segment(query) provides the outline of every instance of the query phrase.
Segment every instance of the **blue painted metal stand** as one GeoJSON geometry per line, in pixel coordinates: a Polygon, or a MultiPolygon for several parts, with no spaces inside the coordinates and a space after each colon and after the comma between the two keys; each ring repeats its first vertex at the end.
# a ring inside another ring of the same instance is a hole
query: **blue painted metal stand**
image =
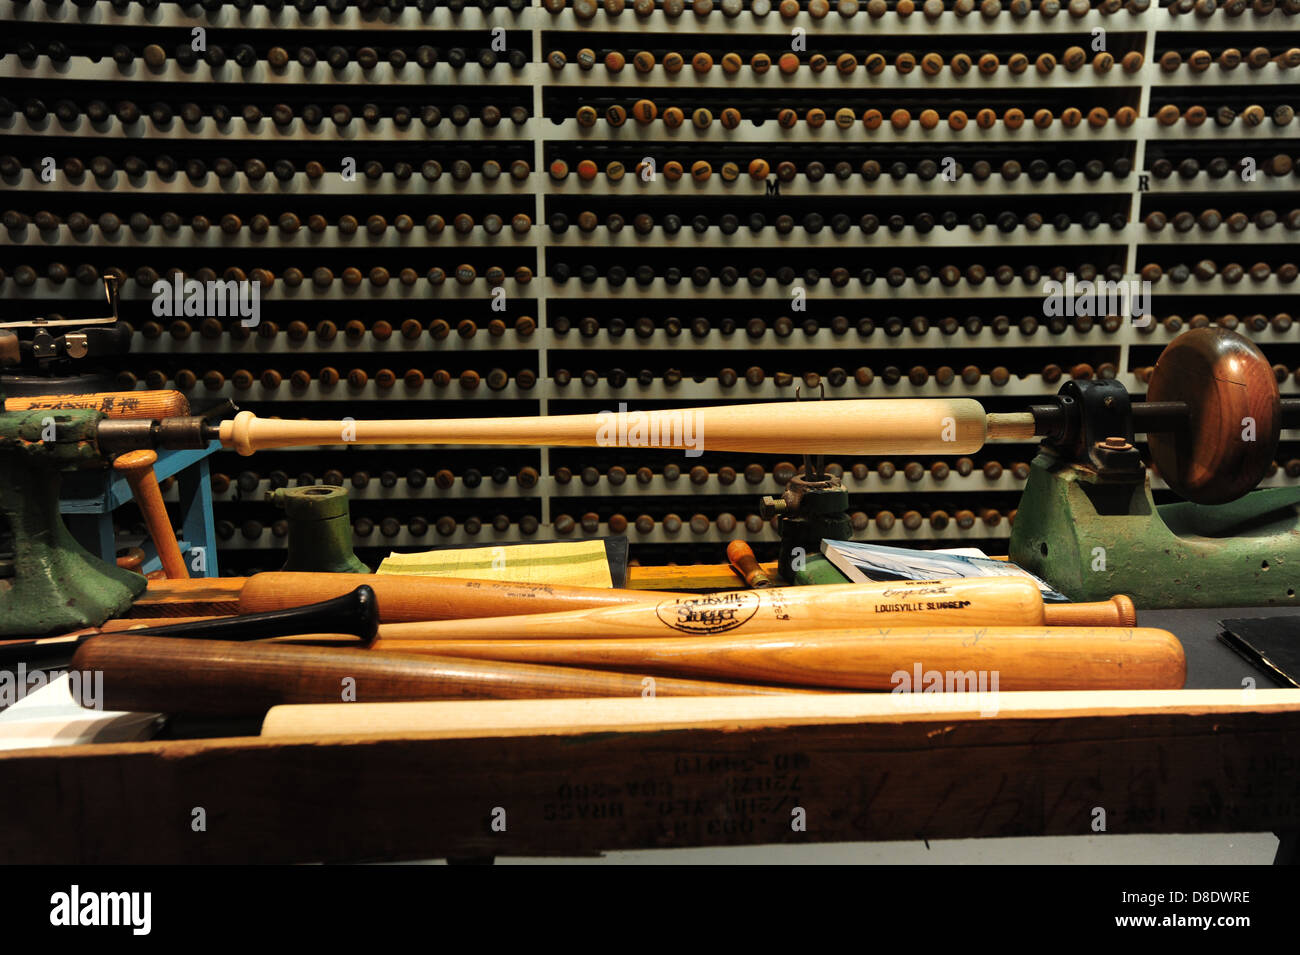
{"type": "MultiPolygon", "coordinates": [[[[220,442],[215,440],[202,450],[159,451],[154,470],[159,481],[176,475],[181,508],[181,537],[178,544],[193,577],[218,577],[217,553],[208,457],[221,449],[220,442]]],[[[81,544],[110,563],[115,563],[117,550],[113,526],[112,511],[133,498],[125,478],[113,472],[83,472],[65,473],[60,505],[68,529],[81,544]]],[[[151,541],[146,540],[143,546],[147,557],[141,569],[145,574],[160,569],[161,564],[151,541]]]]}

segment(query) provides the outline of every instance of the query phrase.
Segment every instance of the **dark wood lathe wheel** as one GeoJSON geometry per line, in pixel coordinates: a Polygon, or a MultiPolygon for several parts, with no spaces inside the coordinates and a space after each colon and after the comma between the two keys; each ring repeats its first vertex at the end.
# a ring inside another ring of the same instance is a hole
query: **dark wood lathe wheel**
{"type": "Polygon", "coordinates": [[[1163,350],[1152,373],[1147,394],[1148,402],[1184,402],[1190,411],[1187,428],[1147,435],[1152,461],[1168,485],[1181,496],[1199,504],[1225,503],[1242,496],[1263,479],[1275,454],[1281,431],[1281,401],[1271,364],[1252,342],[1224,328],[1198,328],[1182,334],[1163,350]]]}

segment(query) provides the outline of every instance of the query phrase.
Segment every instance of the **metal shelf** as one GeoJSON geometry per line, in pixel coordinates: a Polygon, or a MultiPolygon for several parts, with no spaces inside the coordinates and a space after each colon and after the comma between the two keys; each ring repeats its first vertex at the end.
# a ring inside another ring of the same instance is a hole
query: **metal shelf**
{"type": "MultiPolygon", "coordinates": [[[[552,331],[549,351],[684,351],[694,353],[716,351],[723,354],[729,350],[754,351],[790,351],[860,349],[876,352],[894,350],[950,350],[962,348],[1057,348],[1114,347],[1125,345],[1165,344],[1190,329],[1185,325],[1172,333],[1157,321],[1142,329],[1127,322],[1114,332],[1107,332],[1097,323],[1087,333],[1071,328],[1057,335],[1041,324],[1033,334],[1024,334],[1014,322],[1006,334],[998,335],[987,327],[973,335],[962,329],[952,335],[945,335],[933,325],[924,336],[916,336],[907,326],[899,336],[890,336],[878,327],[868,336],[860,336],[854,327],[843,335],[835,335],[824,327],[814,336],[805,336],[798,327],[788,338],[777,337],[769,330],[759,339],[750,339],[740,327],[728,337],[713,329],[705,339],[694,339],[687,331],[673,338],[658,328],[649,339],[636,338],[630,331],[622,338],[612,338],[605,332],[590,339],[573,332],[562,335],[552,331]]],[[[1288,331],[1277,331],[1271,327],[1262,331],[1238,330],[1244,337],[1261,344],[1300,343],[1300,326],[1293,325],[1288,331]]]]}
{"type": "Polygon", "coordinates": [[[789,299],[795,286],[805,286],[811,299],[888,300],[1015,299],[1042,300],[1041,283],[1027,287],[1018,276],[1012,285],[1003,288],[990,279],[979,286],[971,286],[963,280],[958,286],[945,287],[936,280],[920,286],[910,279],[901,287],[891,287],[879,276],[871,286],[862,286],[855,277],[844,287],[834,288],[825,277],[814,286],[807,287],[801,278],[788,286],[778,285],[773,277],[756,289],[742,278],[735,286],[725,287],[714,279],[704,288],[697,288],[685,277],[679,285],[670,285],[659,278],[647,286],[640,286],[630,279],[622,286],[611,286],[603,278],[587,286],[575,277],[562,284],[550,279],[544,280],[543,285],[547,299],[651,299],[698,300],[711,299],[754,300],[789,299]]]}
{"type": "MultiPolygon", "coordinates": [[[[626,484],[613,486],[604,475],[593,487],[575,480],[565,485],[548,476],[541,476],[536,487],[524,488],[513,478],[506,484],[498,485],[486,480],[474,488],[465,486],[459,475],[451,488],[438,488],[430,481],[420,488],[408,488],[405,477],[399,477],[396,485],[385,489],[374,477],[365,488],[355,488],[345,479],[343,486],[352,502],[420,501],[433,502],[472,500],[501,502],[519,498],[556,497],[564,508],[581,501],[598,498],[605,502],[652,497],[730,498],[726,503],[741,511],[737,504],[747,500],[753,501],[749,511],[756,511],[759,497],[781,493],[783,487],[768,473],[761,484],[751,485],[740,478],[732,485],[719,484],[715,474],[705,484],[692,484],[685,475],[670,483],[657,473],[649,484],[638,483],[630,475],[626,484]]],[[[842,482],[850,494],[875,494],[895,499],[915,495],[941,495],[945,497],[993,493],[1020,493],[1025,483],[1005,470],[999,478],[989,481],[978,469],[965,479],[953,473],[946,481],[935,481],[928,472],[920,482],[908,482],[900,472],[885,481],[874,472],[861,482],[846,474],[842,482]]],[[[269,479],[261,478],[255,492],[241,492],[232,480],[230,488],[222,493],[213,492],[214,501],[230,503],[261,502],[273,487],[269,479]]],[[[1280,472],[1260,482],[1260,488],[1300,486],[1300,479],[1291,478],[1280,472]]],[[[1153,490],[1167,490],[1167,485],[1156,475],[1149,475],[1153,490]]],[[[164,492],[165,501],[179,501],[178,490],[173,487],[164,492]]]]}
{"type": "Polygon", "coordinates": [[[427,69],[410,62],[400,69],[383,62],[367,71],[354,62],[338,70],[321,61],[309,69],[294,61],[278,70],[263,60],[244,68],[230,60],[218,68],[203,62],[185,68],[172,60],[155,70],[139,59],[122,66],[109,58],[95,62],[86,57],[71,57],[65,62],[55,63],[47,57],[39,57],[37,65],[29,67],[20,63],[0,62],[0,79],[51,80],[102,83],[235,84],[329,86],[343,86],[380,89],[387,93],[392,87],[438,90],[440,102],[448,99],[442,88],[474,86],[517,88],[531,86],[531,68],[515,70],[504,62],[488,70],[476,63],[457,68],[441,63],[427,69]]]}
{"type": "MultiPolygon", "coordinates": [[[[432,286],[422,276],[414,286],[404,286],[394,278],[385,286],[373,286],[367,281],[355,288],[346,288],[337,280],[327,289],[317,289],[308,281],[296,288],[286,287],[281,280],[260,292],[263,301],[321,300],[396,300],[435,301],[443,299],[486,300],[491,297],[491,290],[484,279],[476,279],[474,286],[463,286],[450,279],[441,286],[432,286]]],[[[103,284],[82,285],[72,279],[59,285],[46,278],[37,279],[34,285],[25,287],[15,285],[11,289],[8,277],[3,287],[6,295],[23,299],[48,299],[62,301],[91,300],[102,303],[104,296],[103,284]]],[[[140,285],[129,275],[118,294],[125,300],[153,300],[151,289],[140,285]]],[[[530,288],[531,283],[523,285],[509,278],[500,287],[505,289],[507,298],[513,301],[536,298],[538,293],[530,288]]]]}
{"type": "Polygon", "coordinates": [[[1226,229],[1209,231],[1198,228],[1190,232],[1180,233],[1170,228],[1154,233],[1147,231],[1137,223],[1133,240],[1138,247],[1148,246],[1217,245],[1229,244],[1233,246],[1276,245],[1295,246],[1300,243],[1300,235],[1279,224],[1269,229],[1260,229],[1253,225],[1241,233],[1228,233],[1226,229]]]}
{"type": "MultiPolygon", "coordinates": [[[[535,67],[544,74],[538,78],[548,89],[579,89],[600,88],[604,96],[611,90],[625,90],[640,96],[665,95],[680,92],[738,90],[777,93],[790,91],[863,92],[883,90],[916,92],[939,91],[981,92],[991,90],[1078,90],[1136,88],[1144,84],[1142,73],[1126,73],[1117,66],[1107,73],[1096,73],[1089,65],[1073,73],[1063,68],[1044,75],[1032,68],[1015,75],[1003,64],[991,76],[974,69],[963,75],[954,74],[946,64],[938,75],[924,74],[919,68],[909,73],[901,73],[891,65],[881,74],[870,74],[861,66],[850,74],[841,74],[832,63],[822,73],[814,73],[805,65],[791,75],[774,68],[757,74],[747,65],[733,75],[716,66],[705,74],[696,73],[688,64],[679,73],[668,73],[659,66],[645,74],[628,66],[616,73],[602,67],[589,71],[570,63],[558,71],[543,63],[535,67]]],[[[1271,82],[1286,82],[1279,78],[1271,82]]]]}
{"type": "Polygon", "coordinates": [[[745,119],[736,129],[726,130],[718,122],[701,131],[688,122],[672,130],[659,121],[647,127],[632,123],[616,127],[602,121],[593,127],[583,127],[574,119],[563,119],[559,123],[541,124],[540,135],[545,142],[596,142],[606,144],[637,142],[709,144],[724,142],[843,145],[883,142],[892,144],[1067,143],[1128,142],[1143,138],[1184,141],[1273,139],[1285,135],[1271,122],[1251,129],[1237,122],[1225,128],[1209,122],[1199,127],[1188,127],[1183,122],[1161,127],[1153,117],[1139,118],[1130,126],[1121,128],[1112,120],[1097,130],[1084,123],[1069,129],[1057,121],[1044,130],[1028,122],[1019,129],[1008,129],[1000,119],[992,129],[982,129],[972,124],[957,132],[943,124],[931,130],[923,130],[915,120],[900,132],[886,122],[877,130],[866,132],[859,123],[848,129],[841,129],[830,122],[820,128],[811,128],[801,120],[794,128],[781,128],[773,117],[760,124],[745,119]]]}
{"type": "Polygon", "coordinates": [[[621,338],[613,338],[604,332],[592,338],[581,337],[575,330],[562,336],[552,331],[550,351],[638,352],[652,350],[663,354],[714,352],[723,361],[728,352],[785,352],[797,354],[812,350],[848,350],[866,355],[887,351],[926,349],[944,351],[966,348],[1036,348],[1116,347],[1127,342],[1144,343],[1124,325],[1118,332],[1106,333],[1098,326],[1086,334],[1073,329],[1056,335],[1041,326],[1034,335],[1023,335],[1014,323],[1007,334],[999,336],[986,329],[973,336],[962,329],[949,337],[933,326],[925,336],[915,336],[908,328],[900,336],[889,336],[879,327],[870,336],[860,336],[854,327],[841,336],[823,327],[815,336],[807,336],[798,328],[787,338],[777,337],[769,328],[761,339],[750,338],[742,327],[727,337],[714,329],[705,338],[696,339],[687,331],[673,338],[658,328],[650,338],[641,339],[629,331],[621,338]]]}
{"type": "MultiPolygon", "coordinates": [[[[475,172],[468,181],[457,181],[448,174],[430,183],[417,173],[405,181],[398,180],[388,171],[381,180],[371,180],[361,175],[349,181],[336,172],[328,172],[320,179],[312,180],[302,171],[286,182],[269,175],[257,182],[240,173],[229,179],[222,179],[211,173],[198,185],[179,172],[168,179],[153,171],[132,179],[119,170],[102,181],[87,173],[75,182],[60,172],[57,188],[59,193],[162,195],[185,197],[210,196],[327,197],[408,196],[425,199],[477,196],[512,196],[531,197],[534,192],[534,176],[521,182],[506,174],[493,181],[475,172]]],[[[0,192],[49,192],[54,186],[41,180],[31,170],[25,170],[13,179],[0,179],[0,192]]]]}
{"type": "MultiPolygon", "coordinates": [[[[1128,196],[1137,190],[1137,180],[1134,174],[1120,179],[1107,172],[1098,181],[1090,181],[1080,174],[1068,181],[1061,181],[1052,176],[1037,182],[1025,176],[1009,183],[997,175],[981,182],[968,173],[950,182],[939,177],[926,181],[911,173],[901,181],[885,175],[870,183],[856,173],[847,180],[838,180],[831,174],[817,182],[800,173],[793,182],[779,182],[780,196],[924,198],[938,198],[1082,195],[1093,196],[1110,194],[1128,196]]],[[[585,181],[573,174],[561,183],[546,176],[544,191],[547,196],[635,197],[654,200],[728,197],[754,198],[767,197],[770,180],[755,180],[744,174],[733,182],[725,182],[716,173],[702,184],[687,175],[673,182],[659,173],[655,180],[642,182],[635,172],[630,172],[621,181],[611,181],[602,175],[595,180],[585,181]]]]}
{"type": "MultiPolygon", "coordinates": [[[[798,379],[787,388],[777,388],[771,378],[759,386],[751,386],[742,378],[734,387],[724,388],[715,380],[700,382],[688,380],[669,386],[658,380],[652,385],[642,386],[633,381],[619,389],[610,388],[603,378],[595,388],[587,388],[576,382],[562,389],[550,381],[550,401],[568,398],[586,401],[655,400],[709,401],[793,400],[798,379]]],[[[950,397],[986,398],[1003,396],[1039,398],[1054,394],[1061,383],[1046,384],[1037,375],[1023,379],[1013,377],[1003,386],[992,386],[986,371],[977,385],[968,385],[958,379],[948,386],[939,386],[932,380],[921,386],[912,385],[906,378],[892,385],[886,384],[878,378],[867,386],[860,386],[851,380],[838,387],[827,386],[827,399],[950,397]]],[[[1145,387],[1132,374],[1122,373],[1116,376],[1130,391],[1145,392],[1145,387]]],[[[815,363],[819,368],[825,363],[820,360],[815,363]]],[[[863,360],[869,358],[864,349],[863,360]]]]}
{"type": "MultiPolygon", "coordinates": [[[[568,535],[557,534],[552,527],[544,524],[531,536],[524,536],[514,524],[507,532],[497,532],[486,522],[480,534],[470,536],[459,525],[453,535],[441,536],[432,526],[424,536],[416,537],[405,529],[393,537],[383,537],[378,528],[365,539],[353,534],[352,545],[353,549],[374,548],[407,548],[429,550],[440,547],[482,544],[586,539],[590,537],[615,536],[603,522],[594,535],[587,535],[578,528],[568,535]]],[[[968,531],[959,530],[954,522],[942,531],[936,531],[927,524],[915,531],[908,531],[898,522],[887,533],[875,527],[854,536],[855,540],[886,541],[939,541],[993,539],[1009,539],[1010,528],[1005,520],[996,527],[990,529],[980,520],[968,531]]],[[[625,533],[632,544],[725,544],[741,535],[752,543],[779,542],[779,536],[768,524],[757,534],[746,533],[742,526],[728,534],[721,534],[713,524],[706,534],[693,534],[687,525],[686,515],[680,532],[669,534],[657,523],[651,534],[639,534],[631,525],[625,533]]],[[[220,549],[241,550],[261,550],[287,547],[286,538],[276,538],[268,528],[254,541],[250,541],[239,531],[231,540],[218,542],[220,549]]]]}
{"type": "MultiPolygon", "coordinates": [[[[542,483],[532,488],[523,487],[513,477],[507,485],[497,485],[487,480],[475,487],[466,486],[458,476],[452,487],[445,489],[436,487],[431,480],[421,488],[408,487],[406,478],[399,478],[397,484],[390,488],[382,487],[376,479],[360,490],[349,483],[342,484],[352,502],[413,501],[431,502],[475,500],[498,502],[521,498],[539,498],[544,492],[542,483]]],[[[225,493],[212,492],[214,501],[220,503],[262,502],[273,487],[269,479],[260,479],[256,491],[247,494],[239,490],[233,481],[225,493]]],[[[179,491],[170,487],[163,497],[168,501],[179,501],[179,491]]],[[[295,483],[291,487],[302,486],[295,483]]]]}
{"type": "Polygon", "coordinates": [[[712,147],[725,143],[762,143],[771,148],[783,145],[810,144],[860,146],[877,142],[892,144],[945,144],[1069,142],[1082,143],[1133,141],[1144,133],[1144,125],[1156,121],[1137,119],[1131,127],[1121,128],[1111,121],[1098,130],[1084,123],[1069,129],[1056,122],[1046,130],[1037,129],[1031,122],[1016,130],[1006,128],[1000,119],[992,129],[981,129],[972,123],[959,132],[943,124],[932,130],[923,130],[915,119],[902,131],[894,129],[887,121],[875,131],[866,131],[860,121],[848,129],[841,129],[830,122],[820,128],[811,128],[802,120],[793,128],[782,128],[773,117],[759,124],[746,119],[735,129],[724,129],[718,121],[702,131],[688,122],[673,130],[660,121],[645,127],[631,122],[617,128],[601,120],[593,127],[582,127],[576,119],[565,118],[560,121],[539,124],[539,135],[545,142],[619,144],[636,142],[706,144],[712,147]]]}
{"type": "MultiPolygon", "coordinates": [[[[554,539],[549,527],[542,525],[533,535],[524,535],[514,523],[507,532],[498,532],[487,522],[479,534],[470,536],[459,524],[454,534],[447,536],[439,535],[431,525],[426,534],[416,537],[405,528],[395,537],[385,537],[376,525],[375,531],[366,538],[353,534],[351,545],[353,549],[374,548],[405,548],[428,550],[448,546],[465,546],[479,544],[534,542],[554,539]]],[[[248,540],[240,530],[229,540],[218,540],[219,550],[255,550],[286,549],[287,538],[276,537],[268,527],[254,540],[248,540]]]]}
{"type": "MultiPolygon", "coordinates": [[[[493,337],[482,330],[469,340],[454,334],[437,341],[423,331],[419,339],[407,340],[396,330],[389,340],[377,340],[369,333],[357,340],[341,335],[332,342],[321,342],[313,336],[303,341],[291,341],[283,330],[270,340],[254,334],[247,339],[206,339],[196,332],[186,339],[175,339],[166,333],[154,340],[137,334],[132,343],[133,355],[349,355],[359,353],[378,356],[428,358],[447,353],[472,352],[488,353],[529,351],[624,352],[671,354],[714,353],[720,361],[730,352],[793,352],[848,349],[865,353],[920,350],[947,351],[964,348],[1069,349],[1164,344],[1188,330],[1186,326],[1172,333],[1158,323],[1148,330],[1125,324],[1112,333],[1097,325],[1086,333],[1072,328],[1056,335],[1042,325],[1032,334],[1025,335],[1015,324],[1002,336],[986,328],[974,336],[962,329],[949,337],[933,326],[925,336],[915,336],[908,328],[899,336],[889,336],[880,327],[864,338],[853,328],[843,335],[835,335],[825,328],[810,338],[799,329],[784,339],[769,331],[760,339],[751,339],[742,328],[727,336],[713,328],[707,337],[698,340],[687,332],[671,337],[660,328],[645,340],[630,332],[616,339],[605,332],[589,339],[574,331],[561,335],[551,331],[549,345],[543,346],[538,333],[522,337],[510,329],[503,337],[493,337]]],[[[1258,344],[1300,344],[1300,326],[1288,330],[1238,331],[1258,344]]]]}
{"type": "Polygon", "coordinates": [[[291,249],[305,251],[316,249],[421,249],[468,246],[486,249],[503,247],[526,248],[536,244],[536,229],[520,236],[507,226],[495,235],[488,235],[479,224],[467,236],[448,228],[440,235],[431,235],[420,224],[407,233],[400,233],[390,226],[380,235],[371,235],[362,224],[352,235],[343,235],[337,226],[329,226],[323,233],[314,233],[304,227],[294,233],[284,234],[274,224],[266,234],[253,235],[246,224],[236,235],[229,235],[216,226],[200,234],[187,226],[174,233],[167,232],[159,225],[154,225],[144,234],[138,234],[125,225],[116,233],[106,236],[97,226],[78,235],[64,224],[53,230],[41,231],[30,225],[22,231],[19,239],[12,230],[0,229],[0,246],[79,248],[116,248],[147,249],[156,247],[159,241],[178,242],[191,249],[291,249]]]}
{"type": "Polygon", "coordinates": [[[175,3],[168,3],[153,10],[131,7],[128,11],[119,13],[106,1],[87,8],[63,5],[57,8],[39,8],[33,3],[20,5],[11,1],[0,15],[0,22],[99,26],[128,28],[141,27],[203,28],[229,30],[368,30],[415,31],[486,30],[499,26],[514,30],[532,30],[534,7],[526,7],[517,14],[502,8],[486,12],[476,9],[466,9],[457,15],[442,6],[426,14],[414,9],[407,9],[396,15],[382,8],[375,17],[365,17],[357,7],[351,6],[337,15],[321,7],[305,15],[289,6],[275,14],[260,4],[242,12],[226,4],[214,12],[198,9],[188,12],[175,3]]]}
{"type": "Polygon", "coordinates": [[[246,389],[237,389],[228,381],[217,389],[208,388],[200,381],[193,389],[183,390],[187,394],[214,401],[227,398],[234,399],[237,403],[250,402],[263,403],[312,401],[321,402],[355,402],[359,400],[427,401],[517,401],[534,399],[531,389],[521,389],[512,381],[502,391],[491,391],[484,382],[472,391],[463,390],[455,380],[448,386],[438,389],[426,380],[419,388],[408,387],[400,379],[390,389],[380,389],[372,379],[362,388],[353,388],[344,376],[335,386],[325,386],[315,380],[305,389],[292,388],[287,381],[276,389],[267,389],[259,381],[246,389]]]}
{"type": "Polygon", "coordinates": [[[1181,196],[1192,194],[1241,193],[1253,196],[1273,192],[1294,192],[1300,185],[1293,177],[1271,177],[1258,171],[1256,181],[1245,181],[1238,174],[1230,174],[1220,179],[1211,178],[1206,171],[1189,180],[1176,175],[1161,180],[1147,172],[1137,174],[1147,176],[1147,191],[1133,190],[1139,199],[1145,196],[1160,196],[1174,194],[1181,196]]]}
{"type": "Polygon", "coordinates": [[[959,18],[949,10],[937,21],[929,21],[919,11],[905,18],[892,11],[879,20],[868,17],[864,3],[855,16],[844,18],[835,13],[819,20],[804,12],[787,20],[774,10],[765,17],[757,17],[747,10],[731,19],[716,11],[701,18],[688,10],[676,18],[669,18],[661,9],[644,18],[627,9],[619,16],[600,15],[587,22],[578,18],[570,7],[556,13],[538,11],[537,20],[541,30],[570,31],[598,34],[675,34],[679,36],[747,37],[759,32],[777,37],[800,27],[811,37],[853,38],[860,41],[878,37],[933,35],[936,29],[949,36],[970,37],[1076,34],[1089,35],[1093,28],[1102,28],[1110,32],[1138,31],[1144,29],[1142,17],[1125,13],[1106,15],[1094,10],[1080,19],[1069,16],[1064,10],[1053,19],[1036,15],[1018,21],[1007,13],[990,20],[976,14],[959,18]]]}
{"type": "Polygon", "coordinates": [[[1038,14],[1019,20],[1004,12],[990,21],[975,13],[961,18],[949,11],[932,23],[919,12],[905,18],[892,11],[878,20],[868,17],[864,3],[856,15],[845,19],[836,14],[817,21],[805,12],[787,20],[775,11],[760,19],[747,10],[732,19],[715,12],[702,18],[686,11],[679,18],[670,18],[659,9],[645,19],[629,11],[614,17],[603,14],[589,21],[578,19],[570,7],[553,14],[539,10],[536,21],[541,29],[600,34],[662,34],[723,36],[751,36],[755,31],[787,36],[794,27],[801,27],[811,36],[867,38],[932,35],[937,29],[945,35],[968,38],[996,36],[1091,35],[1093,28],[1101,28],[1109,34],[1146,31],[1204,33],[1294,29],[1297,21],[1279,9],[1260,17],[1252,12],[1231,19],[1219,13],[1209,18],[1172,14],[1165,8],[1154,6],[1137,15],[1122,11],[1107,15],[1095,9],[1078,19],[1064,12],[1047,19],[1038,14]]]}
{"type": "Polygon", "coordinates": [[[444,353],[474,352],[479,354],[533,352],[542,350],[537,336],[520,336],[511,329],[502,337],[494,337],[481,329],[473,338],[465,339],[453,334],[442,340],[436,340],[425,331],[415,340],[406,339],[396,329],[389,340],[379,340],[369,333],[359,339],[352,339],[342,334],[332,342],[318,341],[314,335],[303,341],[291,341],[283,330],[273,338],[267,339],[255,334],[244,340],[235,340],[226,335],[216,340],[204,338],[196,332],[186,339],[176,340],[166,333],[157,339],[148,339],[138,333],[132,340],[131,355],[228,355],[232,357],[270,355],[354,356],[360,354],[369,356],[428,360],[444,353]]]}
{"type": "MultiPolygon", "coordinates": [[[[575,277],[561,285],[548,278],[542,282],[548,299],[608,298],[613,299],[756,299],[789,298],[794,286],[803,284],[800,279],[788,286],[778,286],[772,278],[756,289],[743,280],[726,288],[713,280],[704,289],[697,289],[686,279],[674,286],[658,279],[648,286],[641,286],[630,280],[624,286],[611,286],[603,279],[586,286],[575,277]]],[[[864,287],[854,278],[843,288],[834,288],[825,279],[808,290],[809,297],[872,300],[926,299],[933,300],[970,299],[1042,299],[1041,285],[1027,288],[1018,277],[1010,287],[1000,287],[990,279],[977,287],[964,282],[954,287],[941,286],[936,279],[920,287],[910,279],[901,287],[891,287],[879,276],[872,285],[864,287]]],[[[1164,281],[1152,284],[1152,295],[1197,295],[1232,294],[1295,295],[1296,284],[1283,284],[1273,275],[1261,283],[1245,279],[1235,285],[1224,283],[1219,277],[1208,281],[1189,281],[1180,286],[1164,281]]]]}
{"type": "Polygon", "coordinates": [[[484,126],[480,120],[474,119],[459,128],[446,119],[433,128],[426,128],[416,119],[403,129],[386,117],[371,126],[356,118],[342,129],[326,118],[312,130],[298,118],[284,128],[264,119],[253,129],[238,115],[221,127],[208,116],[192,126],[175,119],[160,129],[147,116],[125,127],[115,116],[94,125],[82,114],[75,122],[66,124],[51,115],[35,124],[17,115],[0,121],[0,132],[18,136],[143,139],[155,136],[184,141],[258,140],[271,143],[313,141],[336,143],[439,142],[504,142],[527,143],[534,138],[534,119],[518,126],[507,120],[494,127],[484,126]]]}
{"type": "Polygon", "coordinates": [[[885,246],[893,248],[968,247],[974,244],[995,248],[1029,246],[1105,246],[1124,245],[1128,240],[1128,229],[1116,231],[1104,225],[1090,231],[1076,224],[1061,233],[1049,224],[1037,231],[1029,231],[1021,227],[1010,233],[1003,233],[993,226],[977,232],[964,225],[950,231],[938,226],[928,234],[920,234],[910,225],[898,234],[883,228],[869,236],[854,228],[844,234],[835,234],[828,228],[814,235],[801,228],[782,236],[769,226],[756,236],[744,227],[729,236],[713,225],[703,234],[686,227],[675,235],[665,234],[657,224],[652,233],[643,236],[629,226],[616,233],[602,227],[589,234],[572,227],[564,233],[547,235],[544,242],[547,247],[601,247],[759,249],[830,247],[867,248],[885,246]]]}
{"type": "MultiPolygon", "coordinates": [[[[1181,87],[1193,89],[1240,86],[1293,85],[1300,81],[1300,72],[1295,69],[1285,69],[1276,63],[1270,63],[1259,69],[1252,69],[1244,64],[1232,70],[1224,70],[1216,65],[1203,72],[1194,72],[1184,64],[1175,72],[1166,72],[1160,69],[1158,64],[1144,64],[1144,69],[1150,71],[1148,79],[1153,90],[1164,92],[1181,87]]],[[[1291,25],[1292,30],[1300,29],[1300,23],[1291,25]]]]}

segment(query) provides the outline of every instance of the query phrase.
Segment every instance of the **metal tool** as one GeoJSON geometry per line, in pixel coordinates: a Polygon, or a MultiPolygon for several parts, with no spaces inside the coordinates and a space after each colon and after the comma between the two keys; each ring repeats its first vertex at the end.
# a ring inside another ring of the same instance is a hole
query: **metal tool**
{"type": "Polygon", "coordinates": [[[17,350],[0,379],[0,387],[11,396],[30,396],[55,393],[79,393],[111,390],[113,377],[104,360],[128,353],[132,333],[130,327],[118,318],[118,284],[115,277],[106,275],[103,279],[106,304],[110,313],[100,317],[70,319],[59,316],[43,317],[0,323],[0,334],[12,335],[17,350]]]}
{"type": "Polygon", "coordinates": [[[289,524],[288,541],[288,557],[282,571],[305,572],[369,574],[369,568],[355,556],[351,545],[352,529],[347,491],[343,487],[317,485],[297,488],[278,488],[267,493],[267,499],[285,510],[289,524]]]}
{"type": "MultiPolygon", "coordinates": [[[[778,572],[786,581],[793,581],[808,570],[808,558],[821,554],[821,543],[824,539],[845,540],[852,538],[853,531],[848,509],[850,500],[839,476],[825,473],[825,456],[804,454],[802,471],[790,479],[781,497],[765,496],[760,500],[760,516],[767,520],[777,517],[781,542],[778,560],[778,572]]],[[[836,574],[834,579],[815,579],[808,582],[843,582],[843,576],[836,574]]],[[[825,388],[822,384],[820,397],[824,399],[825,388]]],[[[796,388],[796,401],[802,397],[796,388]]]]}
{"type": "Polygon", "coordinates": [[[1281,398],[1269,362],[1251,342],[1227,330],[1204,328],[1184,333],[1163,351],[1151,377],[1146,402],[1134,403],[1116,381],[1071,381],[1064,386],[1052,404],[1031,407],[1036,432],[1046,437],[1032,463],[1009,543],[1011,560],[1042,577],[1073,600],[1094,600],[1120,591],[1131,595],[1139,608],[1215,606],[1296,605],[1300,598],[1300,488],[1255,488],[1268,472],[1283,428],[1300,428],[1300,401],[1281,398]],[[1134,437],[1146,432],[1151,461],[1166,484],[1186,501],[1157,505],[1134,437]]]}
{"type": "MultiPolygon", "coordinates": [[[[126,610],[147,585],[143,576],[115,567],[89,553],[67,530],[59,513],[60,471],[79,468],[104,468],[120,454],[139,449],[206,447],[212,420],[234,405],[217,406],[206,414],[154,420],[111,418],[96,409],[77,409],[6,411],[0,395],[0,636],[32,636],[93,626],[126,610]]],[[[0,329],[0,366],[17,364],[22,347],[12,331],[0,329]]]]}

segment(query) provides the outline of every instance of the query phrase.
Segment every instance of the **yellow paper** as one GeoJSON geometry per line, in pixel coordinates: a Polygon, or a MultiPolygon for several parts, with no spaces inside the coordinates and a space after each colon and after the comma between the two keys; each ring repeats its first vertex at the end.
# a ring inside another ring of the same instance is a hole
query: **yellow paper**
{"type": "Polygon", "coordinates": [[[591,540],[460,549],[437,550],[419,553],[392,553],[380,563],[377,573],[450,577],[510,582],[605,588],[613,588],[604,541],[591,540]]]}

